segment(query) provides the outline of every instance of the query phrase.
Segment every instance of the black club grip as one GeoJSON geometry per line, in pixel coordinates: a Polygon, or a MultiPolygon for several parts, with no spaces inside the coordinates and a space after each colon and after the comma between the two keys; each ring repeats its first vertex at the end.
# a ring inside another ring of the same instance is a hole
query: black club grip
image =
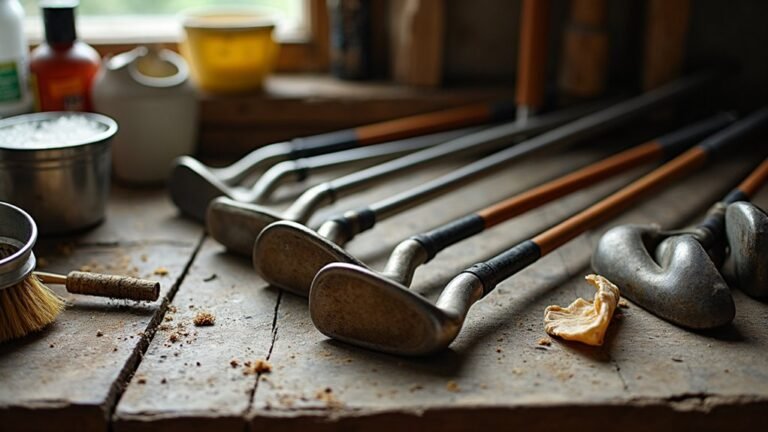
{"type": "Polygon", "coordinates": [[[495,288],[497,284],[520,271],[538,260],[541,256],[541,251],[538,245],[531,240],[527,240],[500,254],[484,262],[476,264],[464,271],[474,274],[483,284],[485,296],[495,288]]]}
{"type": "Polygon", "coordinates": [[[355,129],[347,129],[338,131],[301,138],[297,138],[291,141],[293,148],[288,159],[295,159],[344,150],[355,147],[358,143],[358,137],[355,129]]]}
{"type": "Polygon", "coordinates": [[[735,114],[728,112],[722,112],[714,115],[664,135],[657,139],[664,152],[665,156],[672,157],[684,151],[697,141],[701,140],[733,123],[736,119],[735,114]]]}
{"type": "Polygon", "coordinates": [[[424,233],[413,236],[411,239],[419,242],[428,254],[427,262],[434,258],[437,253],[449,246],[483,231],[485,227],[484,221],[478,214],[471,214],[424,233]]]}

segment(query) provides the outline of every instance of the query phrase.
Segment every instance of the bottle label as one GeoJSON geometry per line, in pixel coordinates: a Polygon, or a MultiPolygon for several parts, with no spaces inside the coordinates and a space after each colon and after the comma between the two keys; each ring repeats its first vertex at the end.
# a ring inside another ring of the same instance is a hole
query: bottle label
{"type": "Polygon", "coordinates": [[[17,102],[22,100],[22,86],[20,74],[19,74],[17,62],[13,61],[11,62],[0,62],[0,103],[7,102],[17,102]]]}

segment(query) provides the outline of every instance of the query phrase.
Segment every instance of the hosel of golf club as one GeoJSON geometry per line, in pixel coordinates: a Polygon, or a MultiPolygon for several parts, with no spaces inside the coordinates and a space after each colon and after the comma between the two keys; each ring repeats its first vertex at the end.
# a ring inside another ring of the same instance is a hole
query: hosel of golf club
{"type": "Polygon", "coordinates": [[[454,130],[398,140],[373,146],[352,149],[304,158],[279,162],[263,173],[257,182],[248,190],[243,190],[241,201],[251,203],[263,203],[270,197],[278,186],[289,181],[301,182],[305,180],[311,173],[357,162],[365,161],[372,162],[395,158],[410,153],[430,147],[479,131],[482,127],[469,127],[454,130]]]}
{"type": "Polygon", "coordinates": [[[416,269],[432,259],[442,250],[474,235],[546,203],[642,164],[678,154],[694,143],[732,123],[736,118],[730,113],[719,113],[652,140],[611,156],[478,211],[423,233],[413,236],[396,246],[383,271],[384,276],[408,286],[416,269]]]}
{"type": "Polygon", "coordinates": [[[346,242],[358,234],[373,227],[377,221],[402,212],[499,170],[512,162],[545,150],[552,151],[584,140],[615,127],[619,126],[665,102],[689,92],[711,81],[716,75],[707,71],[658,88],[642,95],[616,104],[608,108],[585,116],[472,163],[436,179],[378,202],[368,207],[346,213],[342,216],[327,221],[318,229],[318,233],[327,233],[346,242]],[[370,223],[364,224],[354,222],[362,217],[370,223]]]}
{"type": "Polygon", "coordinates": [[[481,280],[486,294],[493,290],[496,285],[587,230],[594,228],[622,212],[644,195],[660,186],[690,173],[702,166],[715,155],[720,153],[730,145],[737,143],[745,137],[768,124],[768,107],[755,112],[725,129],[716,133],[681,155],[622,189],[563,222],[495,257],[487,261],[475,265],[465,271],[475,275],[481,280]]]}

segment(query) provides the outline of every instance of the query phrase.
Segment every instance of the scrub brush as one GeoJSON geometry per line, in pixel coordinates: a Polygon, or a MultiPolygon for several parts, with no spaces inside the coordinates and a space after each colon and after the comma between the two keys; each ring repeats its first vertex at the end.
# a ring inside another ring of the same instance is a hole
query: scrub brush
{"type": "Polygon", "coordinates": [[[51,291],[44,283],[63,284],[68,292],[123,299],[154,301],[158,298],[160,286],[158,282],[126,277],[74,271],[66,275],[61,275],[33,271],[36,264],[36,260],[32,250],[37,237],[37,228],[31,217],[21,209],[6,203],[0,202],[0,342],[21,337],[32,332],[38,331],[54,321],[65,305],[64,300],[51,291]]]}

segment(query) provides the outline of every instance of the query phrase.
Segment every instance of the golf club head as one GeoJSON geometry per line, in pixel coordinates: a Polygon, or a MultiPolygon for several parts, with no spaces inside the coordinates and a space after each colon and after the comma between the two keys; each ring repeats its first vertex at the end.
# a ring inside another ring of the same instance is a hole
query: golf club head
{"type": "Polygon", "coordinates": [[[175,160],[168,185],[172,201],[184,214],[202,223],[205,219],[208,206],[216,197],[229,195],[229,186],[223,182],[212,172],[210,168],[190,156],[181,156],[175,160]]]}
{"type": "Polygon", "coordinates": [[[243,203],[224,197],[220,197],[213,200],[208,207],[206,226],[208,233],[217,241],[230,251],[243,256],[251,256],[255,242],[260,232],[270,224],[283,219],[280,213],[259,205],[243,203]]]}
{"type": "Polygon", "coordinates": [[[253,265],[256,271],[260,275],[270,284],[298,295],[307,297],[314,277],[321,268],[329,263],[342,262],[364,265],[339,246],[301,224],[290,221],[283,221],[271,224],[262,231],[252,249],[253,265]]]}
{"type": "Polygon", "coordinates": [[[598,274],[602,275],[618,286],[622,295],[654,314],[675,324],[692,329],[710,329],[730,323],[735,316],[735,307],[729,288],[702,246],[691,235],[680,235],[669,237],[666,247],[660,254],[656,254],[656,248],[666,237],[657,226],[625,225],[611,229],[602,236],[592,257],[592,266],[598,274]]]}
{"type": "Polygon", "coordinates": [[[752,203],[744,202],[737,202],[729,205],[726,211],[726,231],[730,252],[727,259],[727,263],[723,268],[724,273],[728,279],[732,281],[743,291],[752,297],[763,298],[768,297],[768,215],[752,203]]]}
{"type": "Polygon", "coordinates": [[[461,323],[423,297],[400,284],[361,266],[345,263],[332,263],[322,268],[314,278],[309,297],[310,316],[316,328],[329,337],[369,349],[401,355],[423,355],[435,352],[448,346],[458,333],[461,323]]]}

